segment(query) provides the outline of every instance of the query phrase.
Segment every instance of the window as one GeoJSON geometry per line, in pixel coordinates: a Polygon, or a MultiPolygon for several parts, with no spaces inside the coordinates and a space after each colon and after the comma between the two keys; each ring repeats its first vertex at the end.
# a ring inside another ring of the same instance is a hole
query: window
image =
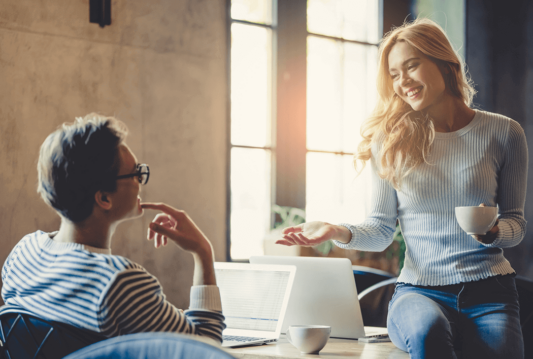
{"type": "Polygon", "coordinates": [[[273,203],[284,206],[306,208],[307,220],[322,220],[337,223],[343,221],[355,223],[365,218],[369,200],[368,177],[365,173],[356,178],[352,162],[353,153],[359,140],[359,125],[368,116],[375,103],[375,79],[381,10],[379,0],[231,0],[231,96],[230,197],[231,207],[230,220],[231,260],[246,260],[252,255],[263,255],[263,239],[270,229],[273,219],[271,208],[273,203]]]}
{"type": "Polygon", "coordinates": [[[356,178],[353,166],[353,155],[360,140],[360,126],[375,105],[376,96],[375,81],[377,66],[377,49],[379,21],[377,1],[361,0],[308,0],[307,17],[308,30],[307,43],[307,107],[306,206],[307,220],[320,220],[333,223],[345,222],[356,223],[365,219],[367,214],[370,190],[368,166],[362,174],[356,178]]]}
{"type": "Polygon", "coordinates": [[[230,173],[231,193],[230,235],[231,241],[230,255],[232,259],[243,259],[262,254],[262,241],[270,226],[272,170],[272,87],[273,67],[272,56],[273,52],[272,43],[273,33],[272,0],[233,0],[231,6],[231,125],[230,173]]]}

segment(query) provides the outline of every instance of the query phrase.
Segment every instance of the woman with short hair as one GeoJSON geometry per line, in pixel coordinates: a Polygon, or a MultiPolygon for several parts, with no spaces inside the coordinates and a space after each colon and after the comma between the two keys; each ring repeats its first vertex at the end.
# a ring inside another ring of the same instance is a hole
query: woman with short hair
{"type": "Polygon", "coordinates": [[[475,110],[470,107],[475,92],[460,60],[442,29],[430,19],[420,19],[390,31],[381,42],[377,84],[379,99],[373,114],[362,127],[362,141],[355,156],[355,163],[370,161],[372,167],[373,189],[371,213],[365,221],[357,225],[345,224],[336,225],[316,221],[285,229],[279,244],[312,246],[331,239],[338,247],[368,251],[382,251],[391,244],[398,219],[407,247],[404,266],[398,279],[395,293],[389,305],[388,328],[390,338],[397,347],[410,353],[412,358],[456,358],[459,351],[463,358],[523,358],[523,342],[519,317],[518,297],[514,280],[515,272],[503,254],[503,248],[517,246],[525,235],[526,223],[523,215],[526,189],[528,154],[524,131],[516,121],[498,114],[475,110]],[[486,235],[469,236],[459,226],[455,217],[455,207],[481,205],[499,207],[499,220],[486,235]]]}

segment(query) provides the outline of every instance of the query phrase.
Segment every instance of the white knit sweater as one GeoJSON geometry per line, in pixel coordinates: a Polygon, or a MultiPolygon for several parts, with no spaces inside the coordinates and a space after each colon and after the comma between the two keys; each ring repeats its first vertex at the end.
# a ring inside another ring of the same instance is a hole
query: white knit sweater
{"type": "Polygon", "coordinates": [[[430,164],[423,164],[405,178],[400,191],[396,191],[389,182],[378,177],[375,159],[378,149],[374,150],[372,162],[373,188],[371,214],[365,221],[357,225],[344,224],[352,233],[352,240],[347,244],[335,241],[336,245],[343,248],[371,251],[382,251],[391,244],[397,218],[407,245],[404,267],[397,281],[419,285],[446,285],[477,280],[500,274],[507,274],[515,272],[504,256],[502,248],[516,246],[525,237],[526,223],[523,215],[526,191],[528,152],[524,131],[516,121],[500,115],[476,110],[475,118],[465,127],[452,133],[436,133],[429,158],[430,164]],[[495,241],[488,245],[481,244],[463,231],[459,226],[455,217],[455,206],[477,206],[481,204],[499,207],[499,232],[495,241]]]}

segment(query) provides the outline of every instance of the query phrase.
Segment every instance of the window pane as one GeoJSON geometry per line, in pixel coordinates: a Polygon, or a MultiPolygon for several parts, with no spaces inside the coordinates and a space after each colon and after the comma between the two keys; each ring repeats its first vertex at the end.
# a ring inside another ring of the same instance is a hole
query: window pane
{"type": "Polygon", "coordinates": [[[369,177],[369,165],[365,166],[365,171],[357,178],[353,165],[353,155],[339,155],[323,153],[315,153],[309,152],[307,158],[306,219],[308,221],[319,220],[335,224],[346,222],[354,224],[363,221],[366,217],[369,210],[368,206],[371,192],[369,177]]]}
{"type": "Polygon", "coordinates": [[[307,100],[307,148],[313,150],[331,151],[336,152],[341,151],[350,153],[354,152],[360,139],[360,127],[364,120],[369,116],[375,105],[376,96],[377,46],[362,45],[308,36],[307,100]]]}
{"type": "Polygon", "coordinates": [[[308,0],[307,17],[308,15],[308,31],[313,33],[372,43],[378,43],[378,0],[308,0]]]}
{"type": "Polygon", "coordinates": [[[258,23],[268,24],[268,25],[272,24],[272,0],[231,0],[231,15],[232,19],[243,20],[258,23]]]}
{"type": "Polygon", "coordinates": [[[341,151],[341,130],[342,94],[343,69],[341,65],[342,53],[342,43],[338,41],[308,36],[307,75],[307,148],[316,150],[341,151]]]}
{"type": "Polygon", "coordinates": [[[244,145],[262,147],[270,145],[271,94],[271,30],[254,26],[233,23],[231,27],[232,38],[231,51],[231,142],[235,145],[244,145]]]}
{"type": "Polygon", "coordinates": [[[271,208],[270,191],[271,171],[270,173],[271,161],[270,151],[266,150],[238,148],[232,148],[231,155],[231,250],[231,259],[247,259],[253,255],[263,255],[262,241],[270,229],[271,208]]]}
{"type": "Polygon", "coordinates": [[[342,139],[341,143],[343,152],[354,153],[360,140],[360,126],[370,114],[374,108],[377,94],[376,86],[377,56],[377,46],[360,45],[351,43],[345,43],[344,48],[343,71],[344,74],[343,89],[342,134],[342,139]]]}

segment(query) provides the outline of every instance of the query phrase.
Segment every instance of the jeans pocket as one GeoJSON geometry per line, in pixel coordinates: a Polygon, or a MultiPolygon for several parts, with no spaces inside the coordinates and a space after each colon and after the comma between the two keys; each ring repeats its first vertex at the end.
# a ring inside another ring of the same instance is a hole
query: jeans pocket
{"type": "Polygon", "coordinates": [[[517,293],[517,291],[514,276],[510,275],[506,275],[504,276],[493,276],[494,280],[500,288],[512,293],[517,293]]]}
{"type": "Polygon", "coordinates": [[[389,302],[388,309],[390,310],[391,307],[397,296],[399,291],[402,287],[408,286],[411,284],[399,282],[401,283],[396,283],[395,289],[390,301],[389,302]]]}

